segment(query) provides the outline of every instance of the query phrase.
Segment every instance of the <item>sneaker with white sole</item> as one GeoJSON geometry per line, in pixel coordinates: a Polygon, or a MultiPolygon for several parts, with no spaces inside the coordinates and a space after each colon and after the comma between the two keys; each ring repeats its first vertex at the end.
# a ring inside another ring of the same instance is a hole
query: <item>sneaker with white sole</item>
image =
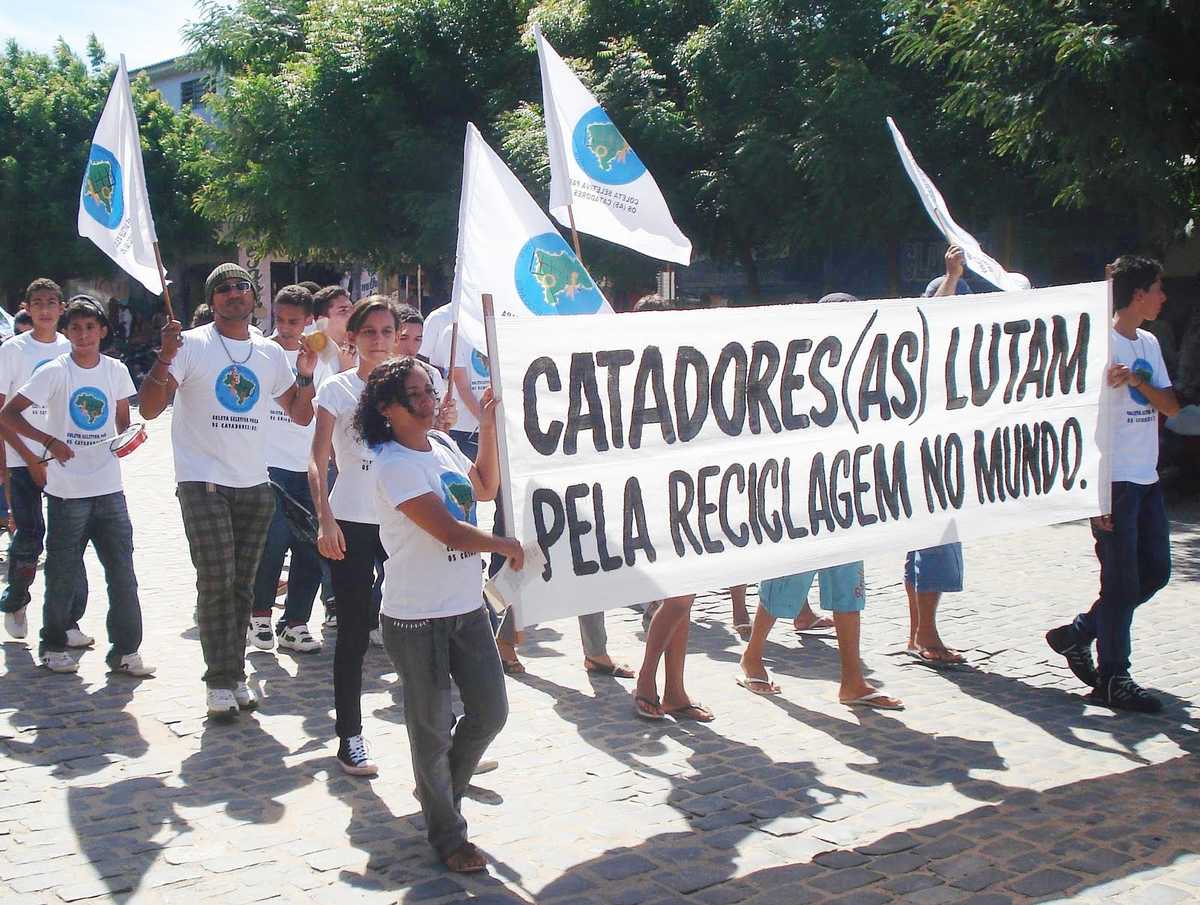
{"type": "Polygon", "coordinates": [[[240,710],[254,710],[258,708],[259,704],[257,696],[253,690],[248,686],[246,682],[240,682],[235,687],[233,694],[237,705],[240,710]]]}
{"type": "Polygon", "coordinates": [[[378,774],[378,767],[370,758],[364,738],[361,734],[351,737],[341,739],[337,756],[344,772],[351,775],[362,776],[374,776],[378,774]]]}
{"type": "Polygon", "coordinates": [[[54,673],[73,673],[78,671],[78,662],[65,651],[46,651],[42,656],[42,666],[54,673]]]}
{"type": "Polygon", "coordinates": [[[86,634],[77,627],[66,630],[66,643],[68,648],[76,649],[87,648],[91,647],[95,642],[94,638],[86,634]]]}
{"type": "Polygon", "coordinates": [[[248,632],[248,640],[256,648],[262,650],[273,650],[275,640],[271,622],[271,616],[251,616],[248,632]]]}
{"type": "Polygon", "coordinates": [[[384,643],[381,629],[377,628],[371,631],[369,636],[371,645],[382,647],[384,643]]]}
{"type": "Polygon", "coordinates": [[[223,688],[211,688],[207,688],[207,712],[209,717],[220,720],[233,720],[239,715],[239,706],[232,690],[223,688]]]}
{"type": "Polygon", "coordinates": [[[1116,709],[1145,713],[1160,713],[1164,708],[1161,700],[1139,685],[1128,675],[1118,675],[1099,680],[1097,686],[1087,697],[1091,702],[1116,709]]]}
{"type": "Polygon", "coordinates": [[[337,628],[336,600],[332,598],[324,603],[325,615],[322,624],[323,628],[337,628]]]}
{"type": "Polygon", "coordinates": [[[112,666],[110,671],[140,678],[150,676],[155,673],[157,667],[144,663],[139,652],[124,655],[112,666]]]}
{"type": "Polygon", "coordinates": [[[4,615],[4,624],[7,634],[14,639],[23,639],[27,637],[28,629],[26,607],[13,612],[6,612],[4,615]]]}
{"type": "Polygon", "coordinates": [[[305,624],[297,626],[281,626],[278,632],[278,646],[280,650],[290,650],[303,653],[316,652],[322,650],[322,642],[314,638],[305,624]]]}

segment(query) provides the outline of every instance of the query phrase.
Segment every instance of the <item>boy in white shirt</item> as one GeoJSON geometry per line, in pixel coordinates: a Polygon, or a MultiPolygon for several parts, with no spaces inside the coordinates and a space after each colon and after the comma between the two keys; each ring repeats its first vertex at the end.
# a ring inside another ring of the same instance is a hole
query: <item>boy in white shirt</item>
{"type": "MultiPolygon", "coordinates": [[[[28,632],[26,608],[31,599],[29,589],[35,579],[38,561],[44,549],[45,523],[42,512],[42,491],[47,479],[47,466],[22,438],[0,424],[8,475],[6,486],[11,514],[15,527],[8,558],[8,584],[0,598],[7,634],[16,639],[25,638],[28,632]]],[[[71,343],[57,331],[63,310],[62,290],[52,279],[38,278],[31,283],[25,293],[26,308],[33,322],[33,329],[11,339],[0,346],[0,406],[21,388],[36,370],[48,362],[70,351],[71,343]]],[[[89,647],[94,641],[79,629],[78,621],[83,615],[87,597],[86,575],[81,575],[79,586],[73,591],[70,610],[72,623],[68,630],[68,644],[73,647],[89,647]]],[[[32,406],[24,415],[32,426],[44,429],[49,425],[44,406],[32,406]]]]}
{"type": "Polygon", "coordinates": [[[138,653],[142,638],[142,620],[133,563],[132,527],[124,496],[119,461],[109,448],[113,439],[130,425],[129,399],[136,391],[125,364],[101,354],[100,347],[109,330],[107,316],[98,302],[85,296],[73,298],[64,318],[71,351],[42,366],[6,403],[0,415],[6,429],[33,440],[52,459],[48,464],[45,490],[48,508],[43,622],[39,652],[44,666],[53,672],[76,672],[79,663],[68,653],[68,632],[73,624],[71,603],[80,574],[84,572],[83,551],[90,540],[105,570],[109,599],[108,630],[111,647],[106,659],[112,670],[138,677],[152,675],[154,668],[145,664],[138,653]],[[45,409],[47,428],[36,427],[22,414],[35,405],[45,409]]]}

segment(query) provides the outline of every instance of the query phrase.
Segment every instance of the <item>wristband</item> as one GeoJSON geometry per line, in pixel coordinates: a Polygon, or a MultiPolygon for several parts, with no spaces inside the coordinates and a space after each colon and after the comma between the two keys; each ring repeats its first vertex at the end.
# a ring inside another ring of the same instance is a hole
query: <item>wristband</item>
{"type": "Polygon", "coordinates": [[[307,376],[296,373],[295,384],[298,388],[305,388],[313,385],[314,379],[312,375],[307,376]]]}

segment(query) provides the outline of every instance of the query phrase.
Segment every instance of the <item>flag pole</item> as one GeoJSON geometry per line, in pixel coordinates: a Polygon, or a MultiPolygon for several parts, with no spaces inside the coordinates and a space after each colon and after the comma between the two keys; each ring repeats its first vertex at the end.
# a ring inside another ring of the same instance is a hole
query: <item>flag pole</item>
{"type": "Polygon", "coordinates": [[[458,340],[458,335],[459,325],[457,319],[452,324],[452,334],[451,338],[449,364],[446,398],[447,402],[452,399],[454,391],[454,372],[456,361],[456,352],[458,340]]]}
{"type": "Polygon", "coordinates": [[[157,267],[163,291],[163,298],[167,316],[169,322],[175,319],[171,303],[169,290],[166,279],[158,241],[154,240],[153,247],[157,267]]]}
{"type": "Polygon", "coordinates": [[[573,205],[568,204],[567,207],[570,228],[576,257],[580,264],[583,264],[579,238],[575,223],[573,212],[573,205]]]}

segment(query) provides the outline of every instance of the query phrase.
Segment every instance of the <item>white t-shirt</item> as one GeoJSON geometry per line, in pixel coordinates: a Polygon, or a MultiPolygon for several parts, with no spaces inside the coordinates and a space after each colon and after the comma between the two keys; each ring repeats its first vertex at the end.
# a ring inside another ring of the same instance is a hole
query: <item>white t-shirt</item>
{"type": "Polygon", "coordinates": [[[102,354],[97,365],[89,369],[81,368],[67,353],[42,366],[18,392],[48,412],[48,424],[43,429],[72,448],[76,456],[63,465],[53,459],[47,465],[46,493],[63,500],[95,497],[118,492],[123,489],[119,459],[109,451],[109,441],[117,435],[116,418],[117,403],[137,394],[126,365],[102,354]]]}
{"type": "MultiPolygon", "coordinates": [[[[487,358],[467,342],[460,332],[455,353],[458,367],[463,367],[468,375],[473,396],[478,401],[484,392],[490,385],[490,373],[487,358]]],[[[431,362],[451,373],[448,365],[452,335],[452,323],[443,329],[441,339],[434,348],[434,355],[430,357],[431,362]]],[[[472,433],[479,428],[479,421],[460,400],[457,404],[458,417],[452,429],[456,432],[472,433]]]]}
{"type": "Polygon", "coordinates": [[[452,304],[446,304],[434,310],[424,319],[423,328],[423,336],[419,354],[423,356],[445,372],[447,364],[448,351],[439,359],[438,350],[445,328],[451,323],[452,311],[452,304]]]}
{"type": "MultiPolygon", "coordinates": [[[[315,417],[307,426],[298,425],[272,398],[270,402],[265,437],[265,457],[268,466],[295,472],[307,472],[312,440],[315,430],[315,417]]],[[[318,386],[329,373],[322,362],[318,362],[313,374],[314,385],[318,386]]],[[[283,350],[293,374],[296,375],[296,363],[299,353],[298,349],[294,351],[283,350]]]]}
{"type": "MultiPolygon", "coordinates": [[[[8,399],[21,389],[37,369],[65,353],[70,353],[71,343],[61,334],[56,334],[54,341],[46,343],[35,340],[32,330],[4,342],[0,349],[0,392],[8,399]]],[[[49,431],[50,427],[47,412],[43,405],[32,405],[22,413],[29,423],[40,430],[49,431]]],[[[11,445],[5,442],[4,449],[8,468],[23,467],[27,464],[11,445]]],[[[23,439],[28,449],[31,441],[23,439]]]]}
{"type": "Polygon", "coordinates": [[[388,555],[389,572],[384,585],[381,612],[392,618],[406,620],[449,617],[467,613],[481,606],[482,578],[480,556],[446,547],[395,507],[429,492],[435,494],[458,520],[476,524],[477,503],[469,477],[471,464],[445,434],[431,434],[429,452],[414,451],[392,441],[376,449],[375,484],[381,543],[388,555]]]}
{"type": "Polygon", "coordinates": [[[230,487],[248,487],[266,483],[265,427],[271,402],[284,394],[295,380],[283,348],[251,331],[249,340],[233,340],[221,336],[211,324],[183,332],[183,342],[169,369],[177,384],[172,422],[172,440],[177,481],[203,481],[230,487]]]}
{"type": "MultiPolygon", "coordinates": [[[[1151,485],[1158,480],[1157,465],[1159,451],[1158,430],[1158,412],[1139,390],[1124,385],[1112,392],[1112,480],[1151,485]]],[[[1172,386],[1157,338],[1146,330],[1137,329],[1137,340],[1131,340],[1113,330],[1113,364],[1123,364],[1158,389],[1172,386]]]]}
{"type": "Polygon", "coordinates": [[[317,393],[316,405],[336,418],[332,434],[332,443],[338,469],[337,479],[329,499],[331,511],[337,520],[368,524],[378,524],[375,506],[372,470],[374,455],[359,439],[352,426],[354,414],[366,384],[358,375],[356,370],[348,370],[327,378],[321,383],[317,393]]]}

